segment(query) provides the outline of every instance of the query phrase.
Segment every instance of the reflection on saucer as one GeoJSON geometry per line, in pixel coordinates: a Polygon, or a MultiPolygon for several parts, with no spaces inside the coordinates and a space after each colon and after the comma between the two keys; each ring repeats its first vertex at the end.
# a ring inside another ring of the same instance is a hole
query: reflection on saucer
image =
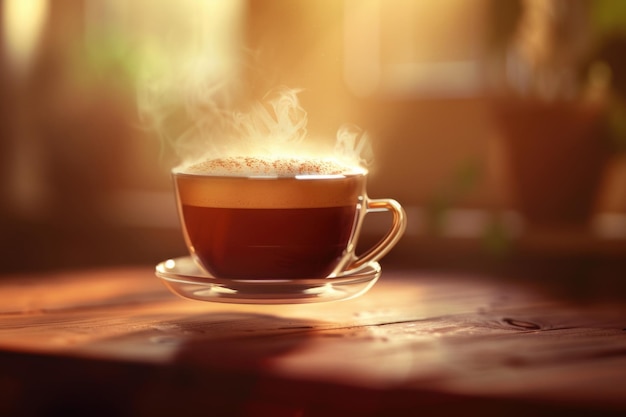
{"type": "Polygon", "coordinates": [[[230,303],[257,304],[286,304],[311,303],[344,300],[356,297],[368,291],[380,277],[381,271],[380,265],[376,262],[371,263],[355,272],[349,273],[331,278],[307,279],[255,280],[237,280],[219,279],[211,276],[198,267],[190,256],[165,260],[156,266],[156,274],[172,292],[185,298],[203,301],[230,303]]]}

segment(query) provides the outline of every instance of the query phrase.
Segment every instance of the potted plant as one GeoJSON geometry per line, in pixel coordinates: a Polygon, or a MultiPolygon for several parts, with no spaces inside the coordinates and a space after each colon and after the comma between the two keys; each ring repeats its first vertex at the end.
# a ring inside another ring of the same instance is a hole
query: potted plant
{"type": "Polygon", "coordinates": [[[494,101],[493,114],[503,140],[513,197],[527,229],[534,230],[586,229],[595,211],[598,192],[604,178],[604,172],[614,147],[614,140],[621,128],[625,133],[624,112],[613,68],[620,61],[612,62],[606,35],[613,32],[614,23],[601,22],[601,17],[606,15],[606,9],[617,3],[617,7],[622,7],[620,2],[588,2],[577,0],[561,0],[547,1],[523,0],[517,25],[505,50],[504,59],[504,87],[494,101]]]}

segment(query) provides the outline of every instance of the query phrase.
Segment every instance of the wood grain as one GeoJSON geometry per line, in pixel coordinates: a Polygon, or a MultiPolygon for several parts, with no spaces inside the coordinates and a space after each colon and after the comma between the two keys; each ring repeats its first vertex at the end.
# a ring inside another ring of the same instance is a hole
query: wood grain
{"type": "MultiPolygon", "coordinates": [[[[321,304],[259,306],[204,303],[181,299],[169,293],[147,268],[83,271],[42,275],[8,277],[0,282],[0,368],[19,357],[26,369],[30,367],[28,358],[38,358],[49,366],[67,360],[112,364],[142,367],[161,370],[185,369],[210,375],[245,375],[272,379],[273,385],[293,381],[293,386],[341,386],[345,392],[404,393],[403,404],[418,407],[425,392],[453,398],[481,398],[493,401],[519,401],[606,413],[626,411],[626,306],[618,302],[578,304],[557,299],[525,287],[474,276],[445,276],[408,271],[386,272],[370,292],[354,300],[321,304]]],[[[21,376],[0,370],[0,383],[18,378],[26,386],[33,373],[33,369],[21,376]]],[[[89,379],[98,380],[98,372],[89,379]]]]}

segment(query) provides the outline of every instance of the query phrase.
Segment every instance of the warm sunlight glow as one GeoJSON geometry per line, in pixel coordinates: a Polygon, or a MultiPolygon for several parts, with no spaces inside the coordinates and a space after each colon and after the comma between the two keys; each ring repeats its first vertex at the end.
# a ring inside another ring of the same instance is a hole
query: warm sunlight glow
{"type": "Polygon", "coordinates": [[[34,53],[37,47],[38,42],[47,17],[49,4],[48,0],[3,0],[2,5],[2,16],[3,20],[2,25],[4,32],[3,37],[5,41],[9,57],[17,71],[21,73],[27,69],[34,53]]]}
{"type": "Polygon", "coordinates": [[[163,0],[133,0],[132,2],[120,0],[111,0],[104,2],[97,0],[87,0],[85,6],[86,38],[92,41],[104,37],[118,36],[132,48],[143,69],[151,75],[160,77],[161,82],[181,83],[175,72],[183,68],[189,79],[209,76],[218,79],[236,76],[240,59],[241,50],[240,39],[245,8],[245,2],[241,0],[209,0],[205,1],[181,0],[174,2],[163,0]]]}
{"type": "Polygon", "coordinates": [[[380,0],[346,0],[345,6],[344,39],[344,78],[347,85],[355,95],[365,97],[378,90],[381,74],[380,47],[380,0]]]}
{"type": "Polygon", "coordinates": [[[395,96],[448,94],[457,95],[473,95],[480,86],[482,70],[480,60],[484,53],[488,5],[486,0],[441,0],[436,2],[427,0],[346,0],[344,20],[344,78],[348,87],[355,95],[365,97],[375,93],[381,93],[395,96]]]}

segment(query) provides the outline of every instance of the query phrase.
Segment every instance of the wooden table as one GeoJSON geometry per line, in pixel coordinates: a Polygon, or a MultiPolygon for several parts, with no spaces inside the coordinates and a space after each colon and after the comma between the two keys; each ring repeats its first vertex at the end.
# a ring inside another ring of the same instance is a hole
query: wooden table
{"type": "Polygon", "coordinates": [[[177,415],[254,416],[350,416],[479,415],[484,416],[551,415],[626,415],[626,302],[589,300],[574,302],[553,297],[518,281],[508,282],[477,276],[449,276],[409,270],[384,270],[381,279],[366,295],[352,300],[320,304],[259,306],[205,303],[172,296],[148,267],[75,271],[0,278],[0,416],[104,415],[109,416],[177,415]]]}

